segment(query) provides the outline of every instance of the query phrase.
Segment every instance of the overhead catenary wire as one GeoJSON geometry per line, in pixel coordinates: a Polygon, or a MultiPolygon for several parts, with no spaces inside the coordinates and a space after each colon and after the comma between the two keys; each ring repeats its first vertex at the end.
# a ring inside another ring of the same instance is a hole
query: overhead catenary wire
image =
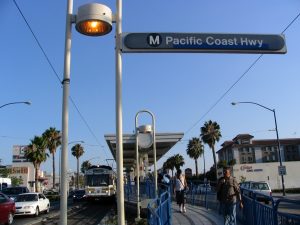
{"type": "MultiPolygon", "coordinates": [[[[265,54],[260,54],[250,65],[241,76],[239,76],[237,80],[222,94],[202,116],[196,122],[192,124],[192,126],[185,131],[184,134],[185,135],[190,132],[193,128],[197,126],[200,121],[201,121],[215,108],[224,98],[241,80],[241,79],[245,77],[248,73],[257,63],[264,55],[265,54]]],[[[300,14],[299,12],[294,18],[284,29],[281,33],[282,34],[284,34],[291,25],[299,18],[300,14]]]]}
{"type": "MultiPolygon", "coordinates": [[[[32,35],[40,50],[42,51],[43,55],[51,68],[55,76],[59,82],[59,83],[62,88],[62,81],[59,76],[54,67],[46,52],[39,41],[36,34],[35,33],[31,27],[29,23],[18,4],[17,4],[16,0],[13,0],[14,3],[18,11],[26,24],[27,27],[30,31],[32,35]]],[[[102,146],[102,145],[93,131],[86,120],[73,99],[70,95],[69,98],[71,102],[75,109],[93,137],[100,146],[102,146]]],[[[105,154],[107,158],[108,156],[105,148],[104,151],[105,154]]]]}

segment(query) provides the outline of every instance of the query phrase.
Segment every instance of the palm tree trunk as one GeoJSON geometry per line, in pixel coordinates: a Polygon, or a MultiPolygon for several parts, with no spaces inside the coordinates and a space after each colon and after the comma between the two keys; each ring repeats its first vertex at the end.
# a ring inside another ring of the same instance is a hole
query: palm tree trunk
{"type": "Polygon", "coordinates": [[[77,189],[79,189],[79,158],[77,158],[77,189]]]}
{"type": "Polygon", "coordinates": [[[212,151],[213,155],[214,165],[216,177],[216,182],[217,180],[217,167],[216,158],[216,154],[214,148],[214,146],[212,146],[212,151]]]}
{"type": "Polygon", "coordinates": [[[198,177],[198,166],[197,159],[195,159],[195,164],[196,174],[197,179],[198,177]]]}
{"type": "Polygon", "coordinates": [[[53,173],[53,189],[55,189],[55,156],[54,151],[52,151],[53,153],[52,152],[52,157],[53,163],[52,161],[53,173]]]}
{"type": "Polygon", "coordinates": [[[35,167],[35,192],[39,192],[38,187],[38,173],[39,167],[37,164],[35,167]]]}

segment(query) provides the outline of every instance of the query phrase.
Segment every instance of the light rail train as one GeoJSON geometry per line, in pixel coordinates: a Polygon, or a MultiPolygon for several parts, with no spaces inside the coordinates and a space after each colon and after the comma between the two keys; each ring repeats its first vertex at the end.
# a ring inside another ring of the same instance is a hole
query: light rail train
{"type": "Polygon", "coordinates": [[[86,171],[84,176],[85,180],[85,196],[87,200],[99,200],[105,198],[110,198],[114,199],[116,194],[116,174],[113,170],[112,167],[104,165],[94,165],[89,167],[86,171]]]}

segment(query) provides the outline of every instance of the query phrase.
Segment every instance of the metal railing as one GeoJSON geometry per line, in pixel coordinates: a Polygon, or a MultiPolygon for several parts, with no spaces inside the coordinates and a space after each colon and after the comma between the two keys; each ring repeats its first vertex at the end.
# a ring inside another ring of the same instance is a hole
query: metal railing
{"type": "Polygon", "coordinates": [[[148,210],[147,215],[148,225],[172,225],[171,204],[171,190],[170,186],[162,185],[158,186],[161,194],[155,199],[148,204],[148,210]],[[163,189],[165,191],[161,192],[163,189]]]}

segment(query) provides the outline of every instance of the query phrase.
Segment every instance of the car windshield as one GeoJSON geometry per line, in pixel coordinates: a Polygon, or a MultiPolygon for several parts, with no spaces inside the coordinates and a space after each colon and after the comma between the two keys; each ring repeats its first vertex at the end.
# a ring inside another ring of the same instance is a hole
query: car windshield
{"type": "Polygon", "coordinates": [[[253,183],[252,185],[252,189],[259,190],[269,190],[268,184],[266,183],[253,183]]]}
{"type": "Polygon", "coordinates": [[[21,202],[34,201],[38,201],[38,196],[34,194],[29,194],[27,195],[21,195],[17,196],[16,202],[21,202]]]}
{"type": "Polygon", "coordinates": [[[3,192],[3,193],[7,195],[17,195],[21,193],[22,193],[22,189],[18,188],[7,188],[1,191],[3,192]]]}
{"type": "Polygon", "coordinates": [[[85,190],[76,190],[75,193],[77,195],[81,195],[85,194],[85,190]]]}

